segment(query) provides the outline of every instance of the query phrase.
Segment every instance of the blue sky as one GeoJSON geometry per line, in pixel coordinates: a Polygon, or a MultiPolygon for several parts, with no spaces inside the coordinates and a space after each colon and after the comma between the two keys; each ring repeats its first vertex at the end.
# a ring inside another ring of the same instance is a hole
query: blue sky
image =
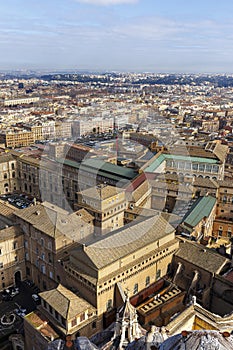
{"type": "Polygon", "coordinates": [[[9,69],[38,69],[59,70],[72,69],[134,71],[167,72],[212,72],[229,73],[233,72],[233,2],[229,0],[218,1],[214,0],[165,0],[161,1],[155,0],[38,0],[10,0],[0,2],[0,70],[9,69]]]}

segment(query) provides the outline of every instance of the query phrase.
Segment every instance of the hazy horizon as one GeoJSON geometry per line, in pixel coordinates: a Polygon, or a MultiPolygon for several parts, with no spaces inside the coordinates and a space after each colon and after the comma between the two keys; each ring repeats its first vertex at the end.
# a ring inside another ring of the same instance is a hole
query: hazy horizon
{"type": "Polygon", "coordinates": [[[0,41],[2,54],[0,58],[0,71],[19,70],[74,71],[81,70],[95,72],[115,71],[120,72],[140,72],[185,74],[231,74],[232,70],[233,40],[233,24],[232,17],[233,3],[225,0],[220,2],[215,0],[197,0],[191,3],[183,0],[160,2],[153,0],[55,0],[37,2],[26,0],[10,0],[0,4],[0,41]]]}

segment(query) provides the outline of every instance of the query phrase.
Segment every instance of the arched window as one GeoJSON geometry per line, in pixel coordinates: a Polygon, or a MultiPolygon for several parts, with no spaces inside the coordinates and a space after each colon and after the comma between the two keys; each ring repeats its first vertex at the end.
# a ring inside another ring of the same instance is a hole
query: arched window
{"type": "Polygon", "coordinates": [[[138,293],[138,284],[137,282],[134,286],[133,293],[134,294],[138,293]]]}

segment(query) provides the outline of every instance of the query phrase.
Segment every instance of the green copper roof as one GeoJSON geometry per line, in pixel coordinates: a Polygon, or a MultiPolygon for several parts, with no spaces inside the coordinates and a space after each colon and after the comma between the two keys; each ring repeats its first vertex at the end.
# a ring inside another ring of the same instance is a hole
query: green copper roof
{"type": "Polygon", "coordinates": [[[106,162],[102,160],[94,159],[90,159],[84,160],[82,163],[66,159],[58,159],[57,162],[65,165],[85,171],[91,173],[98,174],[117,181],[124,179],[130,180],[134,178],[139,174],[132,169],[131,169],[113,164],[109,162],[106,162]]]}
{"type": "Polygon", "coordinates": [[[165,161],[166,157],[164,156],[167,156],[162,154],[152,162],[145,170],[145,172],[154,172],[163,161],[165,161]]]}
{"type": "Polygon", "coordinates": [[[183,223],[188,225],[192,227],[195,227],[204,217],[208,217],[213,209],[214,206],[216,202],[216,198],[209,196],[204,196],[206,197],[201,197],[197,200],[186,214],[183,219],[183,223]]]}
{"type": "Polygon", "coordinates": [[[199,157],[189,156],[190,155],[185,156],[179,155],[166,154],[162,154],[152,162],[145,170],[145,172],[154,172],[162,162],[168,159],[170,160],[179,161],[183,161],[195,163],[200,163],[217,164],[218,162],[218,160],[216,159],[199,157]]]}

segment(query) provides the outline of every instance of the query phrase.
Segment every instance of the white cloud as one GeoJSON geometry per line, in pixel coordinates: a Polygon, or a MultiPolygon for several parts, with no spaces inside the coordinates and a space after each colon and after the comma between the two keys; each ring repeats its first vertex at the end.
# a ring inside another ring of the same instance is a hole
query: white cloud
{"type": "Polygon", "coordinates": [[[90,4],[104,6],[114,5],[127,4],[134,4],[138,2],[138,0],[76,0],[76,2],[87,4],[90,4]]]}

